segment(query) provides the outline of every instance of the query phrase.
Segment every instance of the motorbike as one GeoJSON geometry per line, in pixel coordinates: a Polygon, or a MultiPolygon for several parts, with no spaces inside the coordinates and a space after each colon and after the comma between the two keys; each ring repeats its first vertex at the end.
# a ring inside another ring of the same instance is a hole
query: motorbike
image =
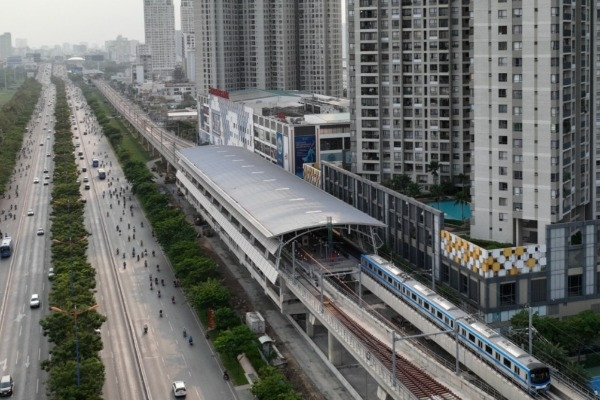
{"type": "Polygon", "coordinates": [[[161,283],[164,288],[165,284],[164,279],[161,279],[161,283]]]}
{"type": "Polygon", "coordinates": [[[161,310],[163,309],[159,310],[159,317],[162,318],[163,316],[163,310],[161,310]]]}
{"type": "Polygon", "coordinates": [[[224,371],[223,375],[223,379],[227,381],[229,380],[229,376],[227,372],[228,371],[224,371]]]}
{"type": "Polygon", "coordinates": [[[155,284],[158,285],[158,279],[159,278],[155,277],[155,284]]]}
{"type": "Polygon", "coordinates": [[[148,326],[145,324],[143,330],[145,335],[146,334],[148,333],[148,326]]]}
{"type": "Polygon", "coordinates": [[[188,341],[190,345],[193,345],[193,340],[192,336],[189,336],[189,337],[188,341]]]}
{"type": "Polygon", "coordinates": [[[176,303],[175,298],[173,295],[172,300],[172,304],[175,304],[176,303]]]}
{"type": "Polygon", "coordinates": [[[187,337],[187,332],[185,328],[183,330],[183,336],[184,338],[187,337]]]}

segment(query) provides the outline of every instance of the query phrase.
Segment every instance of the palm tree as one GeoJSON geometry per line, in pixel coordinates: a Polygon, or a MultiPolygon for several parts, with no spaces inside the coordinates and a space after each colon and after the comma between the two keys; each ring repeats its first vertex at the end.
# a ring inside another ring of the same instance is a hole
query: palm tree
{"type": "Polygon", "coordinates": [[[454,204],[456,205],[460,205],[461,213],[461,222],[465,221],[464,220],[464,205],[468,204],[470,199],[470,198],[466,191],[465,192],[464,189],[455,194],[454,199],[454,204]]]}
{"type": "Polygon", "coordinates": [[[438,172],[438,171],[440,168],[439,162],[437,161],[432,161],[426,166],[426,170],[431,173],[432,176],[434,181],[434,184],[437,184],[438,172]]]}
{"type": "Polygon", "coordinates": [[[438,207],[435,208],[439,208],[439,200],[443,197],[444,193],[443,188],[441,185],[435,184],[430,186],[429,191],[432,197],[434,197],[436,203],[438,203],[438,207]]]}

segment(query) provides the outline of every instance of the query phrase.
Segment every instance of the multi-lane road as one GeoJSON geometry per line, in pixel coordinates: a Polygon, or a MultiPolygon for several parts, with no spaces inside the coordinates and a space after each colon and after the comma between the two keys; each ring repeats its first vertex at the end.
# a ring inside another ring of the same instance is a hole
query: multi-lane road
{"type": "MultiPolygon", "coordinates": [[[[78,164],[82,196],[86,201],[85,224],[90,232],[88,258],[97,271],[97,300],[100,312],[108,317],[100,332],[104,346],[101,356],[106,368],[104,399],[160,399],[173,398],[171,383],[176,380],[185,381],[189,399],[235,399],[236,395],[229,382],[222,380],[222,367],[204,336],[204,332],[179,288],[173,287],[174,275],[153,236],[150,227],[109,145],[78,88],[67,82],[67,93],[72,114],[73,139],[76,149],[74,156],[78,164]],[[107,179],[98,179],[98,168],[91,167],[94,157],[107,172],[107,179]],[[190,345],[182,333],[184,327],[194,339],[194,346],[190,345]],[[150,290],[150,275],[159,282],[150,290]],[[144,324],[149,327],[147,335],[143,330],[144,324]]],[[[51,282],[48,278],[50,263],[49,251],[51,179],[44,179],[45,175],[53,176],[52,152],[55,93],[50,81],[50,65],[44,67],[39,79],[44,85],[43,96],[26,135],[11,187],[0,201],[0,210],[4,209],[0,222],[0,230],[14,238],[14,253],[0,263],[0,325],[0,375],[11,374],[15,382],[15,399],[46,399],[44,380],[48,378],[39,363],[48,357],[48,341],[42,334],[38,321],[49,312],[47,300],[51,282]],[[29,300],[32,293],[40,294],[42,306],[38,309],[29,309],[29,300]],[[45,228],[46,235],[36,236],[37,228],[45,228]],[[33,209],[35,215],[27,216],[27,209],[33,209]],[[32,183],[37,176],[41,183],[32,183]]],[[[66,77],[64,68],[54,67],[59,76],[66,77]]]]}

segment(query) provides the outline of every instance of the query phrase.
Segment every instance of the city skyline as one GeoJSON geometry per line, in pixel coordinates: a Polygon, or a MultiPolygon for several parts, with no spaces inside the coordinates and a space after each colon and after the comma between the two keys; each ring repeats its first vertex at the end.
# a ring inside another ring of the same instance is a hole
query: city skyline
{"type": "MultiPolygon", "coordinates": [[[[12,34],[14,47],[14,38],[26,38],[30,48],[51,47],[65,43],[75,44],[84,42],[104,48],[105,41],[114,39],[119,35],[135,40],[144,41],[144,17],[142,0],[106,0],[102,2],[82,2],[62,0],[47,2],[40,0],[10,0],[2,2],[3,10],[0,14],[0,32],[8,32],[12,34]]],[[[179,30],[180,22],[179,9],[181,0],[173,0],[175,8],[175,27],[179,30]]]]}

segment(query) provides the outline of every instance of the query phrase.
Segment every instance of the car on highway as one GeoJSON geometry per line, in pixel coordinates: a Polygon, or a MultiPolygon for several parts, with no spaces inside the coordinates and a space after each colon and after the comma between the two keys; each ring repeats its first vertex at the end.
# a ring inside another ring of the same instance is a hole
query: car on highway
{"type": "Polygon", "coordinates": [[[33,209],[29,209],[27,212],[27,216],[32,216],[34,215],[34,211],[33,209]]]}
{"type": "Polygon", "coordinates": [[[40,146],[43,146],[45,144],[42,142],[40,142],[40,146]]]}
{"type": "Polygon", "coordinates": [[[46,153],[46,157],[51,157],[51,153],[46,153]]]}
{"type": "Polygon", "coordinates": [[[11,375],[5,375],[1,377],[0,382],[0,396],[4,397],[7,396],[12,396],[14,388],[14,383],[11,375]]]}
{"type": "Polygon", "coordinates": [[[48,271],[48,277],[51,281],[53,279],[55,275],[54,268],[50,267],[48,271]]]}
{"type": "Polygon", "coordinates": [[[174,396],[177,397],[184,397],[188,394],[187,393],[184,381],[174,381],[172,384],[172,388],[174,396]]]}
{"type": "Polygon", "coordinates": [[[30,300],[30,308],[39,308],[41,303],[40,300],[39,295],[37,294],[32,294],[30,300]]]}
{"type": "Polygon", "coordinates": [[[46,167],[43,171],[43,173],[47,174],[49,171],[46,167]]]}
{"type": "Polygon", "coordinates": [[[40,183],[38,182],[40,181],[38,177],[35,177],[33,181],[34,184],[40,183]]]}
{"type": "Polygon", "coordinates": [[[83,182],[85,183],[89,182],[89,178],[86,176],[83,177],[83,182]]]}
{"type": "Polygon", "coordinates": [[[41,236],[45,234],[44,229],[42,228],[38,228],[36,234],[38,235],[36,236],[41,236]]]}

